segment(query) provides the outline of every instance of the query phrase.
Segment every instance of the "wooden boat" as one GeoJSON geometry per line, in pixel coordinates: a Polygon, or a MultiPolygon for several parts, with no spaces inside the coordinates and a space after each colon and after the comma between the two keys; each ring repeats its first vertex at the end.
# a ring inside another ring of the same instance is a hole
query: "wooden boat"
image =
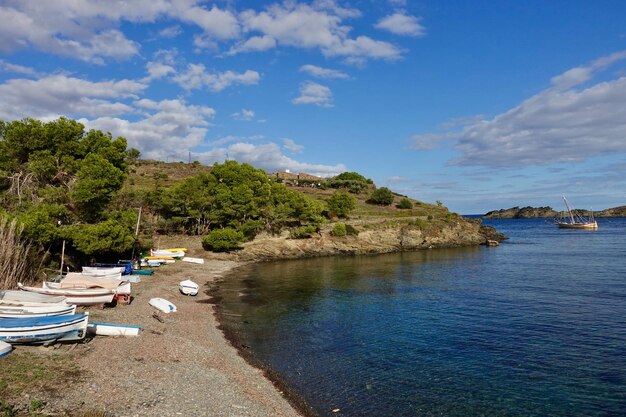
{"type": "Polygon", "coordinates": [[[179,283],[179,289],[182,294],[193,296],[197,295],[199,288],[198,284],[190,280],[184,280],[179,283]]]}
{"type": "Polygon", "coordinates": [[[564,201],[567,209],[568,215],[560,219],[555,222],[559,228],[569,229],[590,230],[594,230],[598,228],[597,222],[595,220],[593,216],[593,211],[590,211],[590,217],[586,218],[572,212],[568,203],[567,199],[563,196],[564,201]]]}
{"type": "Polygon", "coordinates": [[[152,306],[165,313],[175,312],[177,311],[176,306],[167,300],[162,298],[153,298],[149,300],[149,304],[152,306]]]}
{"type": "Polygon", "coordinates": [[[18,304],[20,303],[8,304],[0,304],[0,318],[21,318],[38,317],[53,316],[72,315],[76,313],[76,305],[67,304],[65,302],[57,304],[51,303],[46,303],[49,305],[18,304]]]}
{"type": "Polygon", "coordinates": [[[54,289],[105,289],[114,291],[114,298],[118,301],[124,303],[130,303],[131,299],[131,286],[130,282],[102,277],[90,277],[75,273],[69,273],[59,282],[44,282],[44,287],[54,289]]]}
{"type": "Polygon", "coordinates": [[[32,343],[37,344],[42,343],[46,344],[58,341],[73,341],[82,340],[86,334],[88,319],[88,313],[71,315],[28,318],[0,318],[0,340],[12,344],[32,343]]]}
{"type": "Polygon", "coordinates": [[[204,264],[204,260],[203,258],[199,258],[189,257],[186,256],[182,258],[182,261],[192,263],[200,264],[204,264]]]}
{"type": "Polygon", "coordinates": [[[89,333],[94,335],[115,336],[138,336],[142,329],[141,326],[130,325],[126,325],[110,323],[94,322],[89,322],[87,328],[89,333]]]}
{"type": "Polygon", "coordinates": [[[0,358],[5,356],[11,353],[13,349],[12,345],[8,343],[1,341],[0,342],[0,358]]]}
{"type": "Polygon", "coordinates": [[[83,288],[53,288],[48,285],[51,284],[59,284],[57,283],[48,283],[44,282],[43,287],[31,287],[18,283],[18,287],[23,290],[40,294],[61,296],[65,297],[68,304],[81,305],[91,305],[111,303],[116,293],[115,290],[112,290],[104,288],[91,288],[87,289],[83,288]]]}
{"type": "Polygon", "coordinates": [[[24,303],[40,305],[66,303],[66,298],[62,296],[56,296],[41,294],[19,290],[0,290],[0,304],[7,303],[15,303],[24,304],[24,303]]]}
{"type": "Polygon", "coordinates": [[[181,258],[185,256],[185,252],[181,250],[177,251],[167,250],[151,250],[151,256],[155,257],[158,256],[162,256],[176,258],[181,258]]]}

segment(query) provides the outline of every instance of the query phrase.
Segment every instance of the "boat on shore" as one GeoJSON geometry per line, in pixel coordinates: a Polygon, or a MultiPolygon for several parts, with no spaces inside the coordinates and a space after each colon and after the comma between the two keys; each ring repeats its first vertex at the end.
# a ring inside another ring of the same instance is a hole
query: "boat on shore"
{"type": "Polygon", "coordinates": [[[47,344],[59,341],[76,341],[84,339],[86,333],[89,314],[85,313],[72,315],[28,318],[0,318],[0,341],[12,344],[47,344]]]}
{"type": "Polygon", "coordinates": [[[568,229],[590,230],[594,230],[598,228],[597,222],[593,216],[593,211],[590,211],[590,217],[584,217],[579,214],[572,211],[567,200],[565,196],[563,196],[567,211],[567,216],[564,216],[560,219],[555,222],[559,228],[568,229]]]}
{"type": "Polygon", "coordinates": [[[13,349],[12,345],[8,343],[1,341],[0,342],[0,358],[5,356],[11,353],[13,349]]]}
{"type": "Polygon", "coordinates": [[[188,280],[181,281],[179,284],[179,290],[182,294],[187,295],[194,296],[198,294],[199,289],[199,285],[196,283],[188,279],[188,280]]]}
{"type": "Polygon", "coordinates": [[[50,284],[59,284],[57,283],[50,283],[44,282],[43,287],[31,287],[18,283],[18,287],[23,290],[40,294],[61,296],[65,297],[68,304],[81,305],[94,305],[111,303],[116,293],[114,290],[103,288],[54,288],[50,287],[50,284]]]}
{"type": "Polygon", "coordinates": [[[138,336],[142,329],[142,326],[131,325],[127,325],[111,323],[93,322],[89,322],[87,328],[89,333],[91,334],[107,336],[138,336]]]}
{"type": "Polygon", "coordinates": [[[72,305],[64,303],[58,303],[60,304],[48,303],[50,305],[36,305],[25,303],[0,304],[0,318],[27,318],[36,317],[55,316],[72,315],[76,313],[76,305],[72,305]]]}

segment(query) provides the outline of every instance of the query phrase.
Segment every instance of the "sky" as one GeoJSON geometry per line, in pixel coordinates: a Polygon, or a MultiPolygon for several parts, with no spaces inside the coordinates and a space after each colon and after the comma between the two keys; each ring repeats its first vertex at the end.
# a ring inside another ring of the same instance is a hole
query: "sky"
{"type": "Polygon", "coordinates": [[[62,116],[78,120],[87,127],[127,138],[129,146],[139,149],[143,158],[211,164],[233,158],[270,172],[289,170],[329,177],[348,170],[357,172],[401,194],[430,203],[438,201],[459,214],[475,214],[517,206],[549,206],[561,211],[565,194],[573,207],[598,210],[626,204],[626,2],[619,0],[490,1],[433,0],[281,1],[122,0],[0,0],[0,120],[10,121],[30,117],[48,122],[62,116]]]}

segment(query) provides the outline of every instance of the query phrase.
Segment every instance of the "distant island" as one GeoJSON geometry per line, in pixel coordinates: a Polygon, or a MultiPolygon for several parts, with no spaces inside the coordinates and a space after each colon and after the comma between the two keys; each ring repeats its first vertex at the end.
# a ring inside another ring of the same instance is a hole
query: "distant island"
{"type": "MultiPolygon", "coordinates": [[[[554,218],[561,217],[562,213],[561,211],[557,211],[549,207],[515,207],[491,211],[482,216],[483,218],[494,219],[516,219],[539,218],[554,218]]],[[[626,217],[626,206],[618,206],[620,207],[611,208],[600,211],[593,211],[594,217],[626,217]]],[[[587,210],[576,209],[572,212],[587,216],[590,212],[587,210]]]]}

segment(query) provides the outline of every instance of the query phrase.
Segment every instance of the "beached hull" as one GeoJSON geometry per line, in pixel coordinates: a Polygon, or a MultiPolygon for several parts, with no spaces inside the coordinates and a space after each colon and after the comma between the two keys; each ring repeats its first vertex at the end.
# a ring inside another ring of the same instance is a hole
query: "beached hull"
{"type": "Polygon", "coordinates": [[[198,294],[199,288],[198,284],[190,280],[184,280],[179,283],[179,289],[182,294],[187,295],[194,296],[198,294]]]}
{"type": "Polygon", "coordinates": [[[86,334],[88,319],[88,314],[79,314],[75,315],[16,319],[12,318],[0,318],[0,340],[12,344],[29,344],[50,343],[54,341],[75,341],[83,339],[86,334]]]}
{"type": "Polygon", "coordinates": [[[598,227],[597,222],[593,221],[595,222],[579,223],[578,223],[557,222],[558,228],[571,229],[577,229],[588,230],[597,229],[598,227]]]}
{"type": "Polygon", "coordinates": [[[162,298],[153,298],[149,300],[149,304],[152,306],[165,313],[175,312],[177,311],[176,306],[167,300],[166,300],[162,298]]]}
{"type": "Polygon", "coordinates": [[[184,257],[183,256],[182,261],[192,263],[200,264],[204,264],[204,259],[202,258],[186,257],[184,257]]]}
{"type": "Polygon", "coordinates": [[[61,296],[54,296],[19,290],[0,290],[0,303],[24,303],[49,304],[65,303],[65,297],[61,296]]]}
{"type": "Polygon", "coordinates": [[[150,255],[154,257],[159,256],[178,258],[181,258],[185,256],[185,252],[183,251],[160,250],[159,250],[152,250],[150,255]]]}
{"type": "Polygon", "coordinates": [[[154,271],[153,270],[133,269],[131,275],[147,275],[145,276],[153,275],[154,271]]]}
{"type": "Polygon", "coordinates": [[[82,267],[82,271],[85,275],[98,276],[106,276],[115,275],[119,274],[120,276],[125,271],[125,267],[82,267]]]}
{"type": "Polygon", "coordinates": [[[8,343],[1,341],[0,342],[0,358],[1,358],[11,353],[13,349],[12,345],[8,343]]]}
{"type": "MultiPolygon", "coordinates": [[[[28,287],[18,283],[20,289],[41,294],[63,296],[65,297],[68,304],[81,305],[91,305],[111,303],[116,291],[103,289],[58,289],[47,287],[28,287]]],[[[49,284],[51,283],[44,283],[44,285],[49,284]]]]}
{"type": "Polygon", "coordinates": [[[138,326],[96,322],[89,322],[88,325],[88,332],[91,334],[106,336],[138,336],[142,329],[142,327],[138,326]]]}
{"type": "Polygon", "coordinates": [[[8,304],[0,304],[0,318],[27,318],[38,317],[55,316],[74,315],[76,311],[76,305],[69,305],[64,303],[62,304],[38,305],[18,304],[6,305],[8,304]]]}

